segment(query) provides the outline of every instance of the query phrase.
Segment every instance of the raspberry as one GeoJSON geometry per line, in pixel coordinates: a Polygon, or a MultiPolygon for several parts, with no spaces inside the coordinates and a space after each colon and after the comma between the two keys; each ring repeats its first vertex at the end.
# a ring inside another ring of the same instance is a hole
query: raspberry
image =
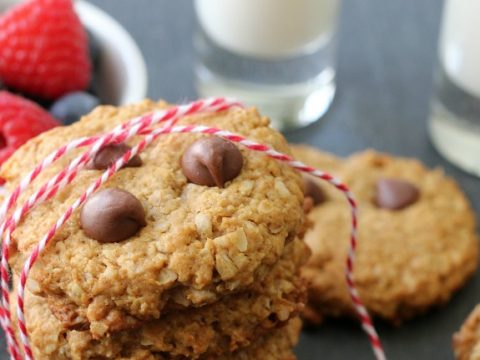
{"type": "Polygon", "coordinates": [[[7,86],[28,94],[48,99],[55,99],[69,92],[86,89],[90,81],[91,75],[91,66],[88,51],[88,40],[87,35],[74,9],[72,0],[29,0],[10,9],[0,19],[0,77],[7,86]]]}
{"type": "Polygon", "coordinates": [[[51,117],[49,113],[44,110],[36,104],[28,100],[5,91],[0,91],[0,164],[7,160],[14,151],[28,140],[47,130],[59,125],[57,121],[51,117]]]}

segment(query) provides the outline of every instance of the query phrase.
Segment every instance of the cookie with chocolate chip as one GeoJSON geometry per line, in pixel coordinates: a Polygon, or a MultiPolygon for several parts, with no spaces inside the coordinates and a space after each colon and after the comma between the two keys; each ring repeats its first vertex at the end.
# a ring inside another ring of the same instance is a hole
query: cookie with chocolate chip
{"type": "MultiPolygon", "coordinates": [[[[359,229],[354,278],[362,299],[371,313],[394,323],[399,323],[425,311],[433,306],[445,303],[457,289],[461,287],[477,268],[478,243],[473,212],[465,196],[454,181],[446,176],[441,169],[429,170],[417,160],[396,157],[371,151],[366,151],[342,159],[306,146],[296,146],[293,151],[296,158],[316,167],[333,173],[348,185],[359,203],[359,229]]],[[[309,179],[319,187],[324,195],[322,201],[311,207],[308,218],[313,225],[304,238],[312,250],[312,257],[303,272],[305,278],[310,281],[309,302],[305,317],[313,323],[320,323],[324,317],[350,315],[354,314],[345,280],[345,261],[349,244],[349,208],[342,195],[324,183],[309,179]]],[[[306,188],[306,197],[316,193],[311,188],[306,188]]]]}
{"type": "MultiPolygon", "coordinates": [[[[289,166],[228,141],[206,134],[172,134],[161,136],[108,180],[68,221],[58,232],[32,269],[27,286],[34,293],[43,297],[52,304],[60,303],[84,316],[80,329],[88,328],[93,337],[99,338],[129,326],[160,318],[167,309],[200,307],[217,302],[225,296],[247,290],[264,277],[280,259],[286,246],[296,237],[304,219],[302,181],[301,176],[289,166]]],[[[80,137],[102,134],[135,117],[169,107],[164,103],[144,102],[123,107],[101,106],[77,123],[67,127],[59,127],[28,142],[2,166],[1,175],[12,189],[39,162],[62,145],[80,137]]],[[[136,136],[125,144],[117,144],[100,150],[92,161],[71,183],[50,200],[36,207],[21,223],[13,235],[12,268],[17,275],[35,245],[68,207],[110,166],[142,139],[136,136]]],[[[220,128],[237,133],[286,153],[291,152],[285,140],[255,109],[234,108],[217,114],[207,113],[183,117],[178,124],[198,124],[220,128]]],[[[19,201],[24,200],[85,149],[78,149],[45,169],[19,201]]]]}

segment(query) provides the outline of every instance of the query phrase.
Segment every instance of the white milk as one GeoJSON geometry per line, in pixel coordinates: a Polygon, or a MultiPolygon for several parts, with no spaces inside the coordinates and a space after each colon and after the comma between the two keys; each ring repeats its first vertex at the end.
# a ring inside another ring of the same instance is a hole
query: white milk
{"type": "Polygon", "coordinates": [[[201,26],[210,38],[218,45],[232,52],[248,56],[270,58],[289,56],[309,50],[313,51],[327,41],[333,32],[340,0],[196,0],[196,9],[201,26]]]}
{"type": "Polygon", "coordinates": [[[430,133],[433,142],[439,152],[450,161],[463,169],[480,177],[480,128],[480,6],[480,0],[447,0],[445,4],[439,51],[440,67],[437,76],[429,123],[430,133]]]}
{"type": "Polygon", "coordinates": [[[440,42],[440,58],[447,74],[457,85],[473,95],[480,98],[480,0],[447,0],[444,11],[443,27],[440,42]]]}

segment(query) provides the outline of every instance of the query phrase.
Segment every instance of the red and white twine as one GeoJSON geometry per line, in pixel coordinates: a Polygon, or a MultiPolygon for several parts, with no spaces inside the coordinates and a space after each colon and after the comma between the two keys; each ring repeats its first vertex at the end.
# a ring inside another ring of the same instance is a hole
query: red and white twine
{"type": "Polygon", "coordinates": [[[63,146],[48,156],[31,172],[24,178],[0,208],[0,234],[3,238],[0,281],[2,301],[0,308],[0,316],[1,324],[6,334],[9,353],[12,360],[21,360],[22,356],[12,327],[9,297],[9,254],[12,233],[26,214],[35,206],[53,197],[56,193],[74,180],[77,175],[100,149],[109,144],[123,142],[135,136],[145,136],[142,140],[128,151],[90,185],[87,189],[62,215],[38,243],[24,264],[17,287],[17,310],[18,326],[23,352],[23,359],[34,360],[29,341],[26,320],[24,314],[24,303],[25,289],[29,273],[38,258],[57,232],[78,208],[101,186],[136,155],[140,153],[161,135],[187,133],[195,133],[215,135],[239,144],[253,151],[261,152],[302,172],[307,173],[330,183],[344,194],[351,208],[352,222],[349,253],[347,257],[346,278],[351,297],[363,327],[369,338],[376,359],[382,360],[386,359],[380,340],[370,317],[357,292],[353,277],[353,272],[357,239],[357,205],[353,196],[345,184],[328,174],[305,164],[262,144],[249,140],[242,136],[225,130],[199,125],[190,125],[174,126],[181,117],[202,112],[219,112],[241,104],[222,98],[195,101],[187,105],[173,107],[133,119],[117,127],[107,134],[75,140],[63,146]],[[44,184],[19,207],[14,208],[19,197],[44,169],[70,151],[84,146],[91,146],[88,150],[71,161],[69,165],[44,184]],[[151,127],[162,122],[162,127],[151,127]]]}

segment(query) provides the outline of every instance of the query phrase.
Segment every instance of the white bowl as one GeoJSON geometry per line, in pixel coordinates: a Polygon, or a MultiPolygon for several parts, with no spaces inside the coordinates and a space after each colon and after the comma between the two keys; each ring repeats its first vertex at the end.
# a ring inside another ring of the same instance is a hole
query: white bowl
{"type": "Polygon", "coordinates": [[[104,11],[93,5],[83,0],[78,0],[75,4],[77,12],[82,22],[85,26],[99,42],[102,50],[101,62],[99,68],[96,81],[98,93],[102,101],[109,104],[120,105],[138,102],[146,97],[147,87],[147,72],[144,59],[138,47],[133,39],[129,34],[120,24],[104,11]]]}
{"type": "MultiPolygon", "coordinates": [[[[105,12],[87,1],[77,0],[74,5],[82,22],[98,41],[102,50],[101,60],[99,66],[98,74],[96,74],[95,83],[99,96],[104,103],[116,105],[120,105],[137,102],[145,98],[147,90],[147,73],[144,59],[134,40],[129,34],[118,22],[105,12]]],[[[20,0],[0,0],[0,13],[9,6],[16,4],[20,0]]]]}

